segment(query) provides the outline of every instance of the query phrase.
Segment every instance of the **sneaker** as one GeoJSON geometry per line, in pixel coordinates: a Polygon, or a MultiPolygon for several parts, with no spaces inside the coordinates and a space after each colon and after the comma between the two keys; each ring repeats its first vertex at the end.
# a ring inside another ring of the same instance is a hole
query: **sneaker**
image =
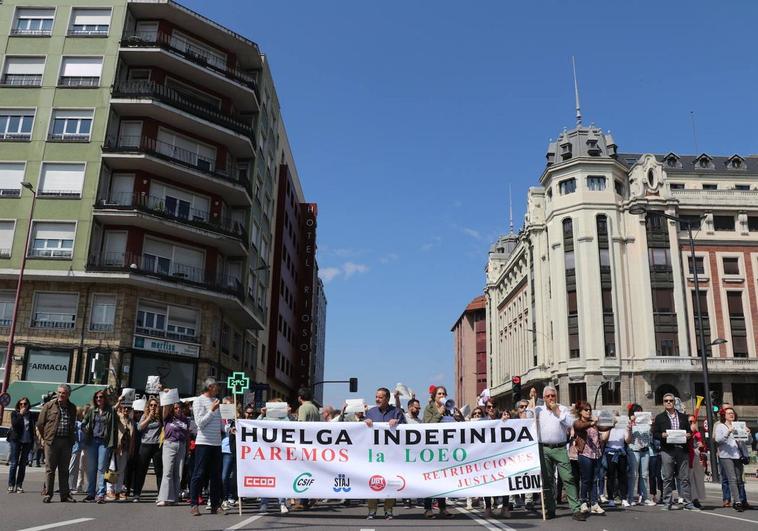
{"type": "Polygon", "coordinates": [[[655,501],[648,499],[643,502],[643,505],[648,506],[653,506],[657,505],[655,501]]]}
{"type": "Polygon", "coordinates": [[[609,500],[607,504],[607,507],[610,508],[616,508],[616,502],[613,500],[609,500]]]}
{"type": "Polygon", "coordinates": [[[393,515],[392,510],[388,510],[387,512],[386,510],[384,516],[386,520],[390,520],[393,519],[393,515]]]}
{"type": "Polygon", "coordinates": [[[88,494],[83,500],[84,503],[90,503],[95,502],[95,497],[93,496],[89,496],[88,494]]]}
{"type": "Polygon", "coordinates": [[[581,521],[586,521],[587,519],[587,515],[579,511],[572,513],[572,517],[574,520],[581,521]]]}
{"type": "Polygon", "coordinates": [[[69,495],[62,498],[61,497],[61,502],[64,503],[76,503],[76,500],[71,496],[69,495]]]}
{"type": "Polygon", "coordinates": [[[679,497],[677,501],[677,503],[681,505],[685,503],[685,500],[681,497],[679,497]]]}
{"type": "Polygon", "coordinates": [[[221,505],[221,508],[225,511],[229,509],[230,507],[228,500],[224,500],[221,505]]]}
{"type": "Polygon", "coordinates": [[[605,514],[605,510],[597,503],[596,503],[592,505],[591,509],[591,513],[596,514],[605,514]]]}
{"type": "Polygon", "coordinates": [[[600,501],[603,505],[604,504],[608,503],[608,499],[605,495],[601,495],[600,497],[600,501]]]}
{"type": "Polygon", "coordinates": [[[106,497],[107,500],[110,501],[115,501],[119,498],[117,496],[114,492],[110,491],[112,492],[107,492],[106,497]]]}
{"type": "Polygon", "coordinates": [[[9,494],[10,493],[15,493],[16,491],[16,487],[12,486],[9,486],[7,490],[9,494]]]}
{"type": "Polygon", "coordinates": [[[584,513],[588,513],[590,512],[590,508],[588,506],[586,502],[583,502],[580,507],[580,512],[584,513]]]}
{"type": "Polygon", "coordinates": [[[134,503],[139,503],[140,501],[140,497],[139,495],[135,495],[131,501],[134,503]]]}
{"type": "Polygon", "coordinates": [[[695,506],[695,505],[691,503],[684,505],[684,510],[687,511],[693,511],[698,512],[701,510],[695,506]]]}
{"type": "MultiPolygon", "coordinates": [[[[472,510],[473,508],[473,504],[471,498],[467,498],[466,507],[467,510],[472,510]]],[[[411,508],[411,504],[409,500],[406,505],[408,507],[406,508],[411,508]]]]}
{"type": "Polygon", "coordinates": [[[168,502],[161,500],[156,502],[156,506],[161,507],[167,506],[168,504],[168,502]]]}
{"type": "Polygon", "coordinates": [[[734,502],[733,507],[737,512],[743,512],[744,510],[743,504],[741,503],[735,503],[734,502]]]}
{"type": "Polygon", "coordinates": [[[193,505],[191,508],[190,514],[193,516],[201,516],[201,513],[198,507],[199,506],[193,505]]]}
{"type": "Polygon", "coordinates": [[[47,495],[43,497],[43,503],[50,503],[52,499],[52,496],[48,495],[47,495]]]}
{"type": "Polygon", "coordinates": [[[621,504],[623,508],[627,508],[630,507],[630,503],[625,499],[623,500],[622,500],[621,504]]]}
{"type": "Polygon", "coordinates": [[[280,513],[282,514],[286,514],[290,511],[285,503],[281,503],[280,506],[280,513]]]}
{"type": "Polygon", "coordinates": [[[722,504],[723,509],[724,508],[728,508],[731,507],[731,501],[727,500],[724,500],[722,504]]]}
{"type": "Polygon", "coordinates": [[[702,506],[699,500],[693,500],[692,504],[699,509],[702,509],[702,506]]]}
{"type": "Polygon", "coordinates": [[[105,502],[105,501],[104,497],[100,496],[98,496],[95,498],[95,502],[98,504],[104,504],[105,502]]]}
{"type": "Polygon", "coordinates": [[[371,512],[369,512],[366,518],[367,520],[371,520],[375,518],[375,513],[371,512]]]}

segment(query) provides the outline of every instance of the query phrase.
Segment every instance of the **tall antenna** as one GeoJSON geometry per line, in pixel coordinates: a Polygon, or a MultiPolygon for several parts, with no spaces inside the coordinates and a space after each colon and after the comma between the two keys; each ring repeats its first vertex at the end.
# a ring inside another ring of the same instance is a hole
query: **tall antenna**
{"type": "Polygon", "coordinates": [[[513,216],[512,205],[512,199],[511,186],[509,183],[509,226],[510,234],[514,232],[513,216]]]}
{"type": "Polygon", "coordinates": [[[572,56],[572,62],[574,82],[575,95],[576,111],[576,121],[577,125],[581,125],[582,121],[582,117],[580,107],[579,91],[576,73],[575,60],[574,56],[572,56]]]}
{"type": "Polygon", "coordinates": [[[691,125],[692,129],[693,139],[695,151],[695,155],[699,155],[700,153],[698,148],[698,144],[696,132],[695,120],[694,111],[690,111],[691,125]]]}

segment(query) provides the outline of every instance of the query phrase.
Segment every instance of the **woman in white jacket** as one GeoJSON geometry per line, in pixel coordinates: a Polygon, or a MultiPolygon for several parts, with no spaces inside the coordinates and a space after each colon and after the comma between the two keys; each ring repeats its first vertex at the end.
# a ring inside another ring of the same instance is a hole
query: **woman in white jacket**
{"type": "MultiPolygon", "coordinates": [[[[744,470],[743,459],[749,455],[745,442],[735,440],[735,428],[733,423],[736,419],[735,411],[730,407],[726,407],[721,416],[721,422],[715,424],[714,437],[718,447],[718,456],[723,466],[729,485],[732,498],[732,505],[738,512],[742,512],[744,508],[739,497],[740,488],[744,488],[743,474],[744,470]]],[[[748,441],[751,436],[748,429],[748,441]]]]}

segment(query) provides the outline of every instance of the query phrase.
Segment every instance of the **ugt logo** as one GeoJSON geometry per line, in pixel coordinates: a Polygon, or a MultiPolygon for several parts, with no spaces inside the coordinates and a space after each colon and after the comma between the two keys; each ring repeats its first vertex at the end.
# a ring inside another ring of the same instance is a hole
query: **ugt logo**
{"type": "Polygon", "coordinates": [[[342,492],[347,493],[351,491],[350,483],[350,479],[345,476],[345,474],[338,474],[334,480],[334,484],[333,491],[337,493],[342,492]]]}
{"type": "Polygon", "coordinates": [[[370,489],[376,492],[383,491],[387,483],[384,477],[380,475],[374,475],[369,478],[369,485],[370,489]]]}
{"type": "Polygon", "coordinates": [[[315,483],[315,479],[313,478],[311,473],[306,472],[299,475],[294,479],[292,487],[296,493],[302,493],[306,491],[315,483]]]}

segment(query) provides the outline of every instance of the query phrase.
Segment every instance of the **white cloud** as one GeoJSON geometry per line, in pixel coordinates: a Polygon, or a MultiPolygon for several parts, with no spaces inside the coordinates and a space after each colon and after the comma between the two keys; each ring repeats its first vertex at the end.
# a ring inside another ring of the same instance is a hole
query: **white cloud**
{"type": "Polygon", "coordinates": [[[387,255],[380,257],[379,261],[383,264],[386,264],[397,261],[399,259],[399,255],[395,253],[388,253],[387,255]]]}
{"type": "Polygon", "coordinates": [[[421,245],[420,250],[425,252],[430,250],[440,245],[442,240],[443,239],[439,236],[435,236],[431,241],[421,245]]]}
{"type": "Polygon", "coordinates": [[[481,234],[477,230],[466,227],[464,227],[461,229],[463,233],[473,238],[478,240],[481,239],[481,234]]]}
{"type": "Polygon", "coordinates": [[[328,283],[332,281],[335,277],[339,276],[342,272],[341,268],[331,267],[326,267],[328,268],[323,268],[319,270],[319,276],[323,282],[328,283]]]}
{"type": "Polygon", "coordinates": [[[357,273],[364,273],[368,272],[369,268],[367,265],[350,262],[347,262],[343,264],[342,268],[344,272],[346,279],[357,273]]]}

